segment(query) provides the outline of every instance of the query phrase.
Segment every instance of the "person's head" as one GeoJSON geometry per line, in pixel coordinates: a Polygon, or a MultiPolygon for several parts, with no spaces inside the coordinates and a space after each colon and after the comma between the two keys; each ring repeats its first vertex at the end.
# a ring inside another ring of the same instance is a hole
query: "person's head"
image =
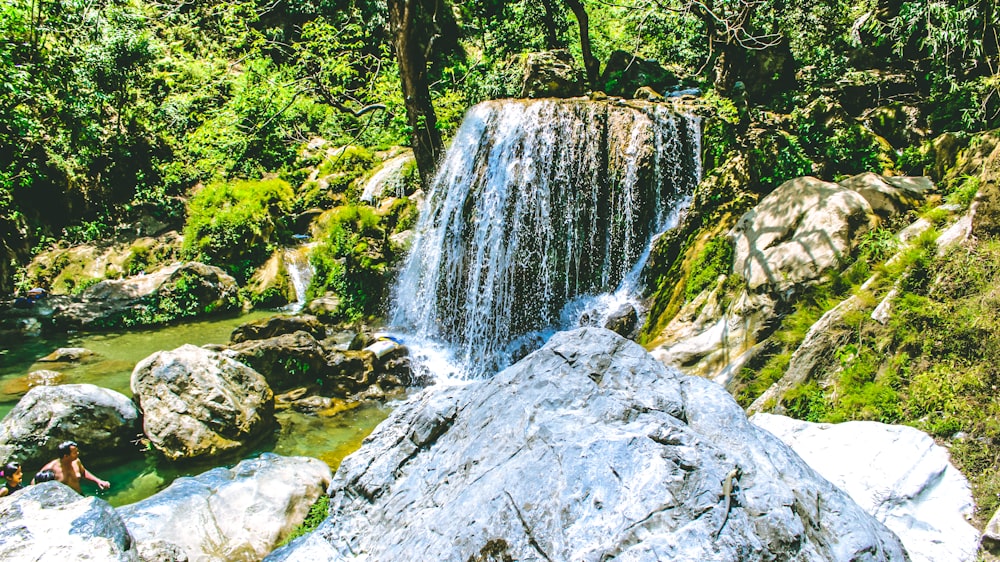
{"type": "Polygon", "coordinates": [[[16,462],[8,462],[0,471],[0,475],[6,480],[9,485],[19,485],[22,479],[22,469],[20,463],[16,462]]]}
{"type": "Polygon", "coordinates": [[[50,469],[46,469],[38,472],[33,480],[36,485],[43,482],[55,480],[56,478],[54,471],[50,469]]]}
{"type": "Polygon", "coordinates": [[[60,457],[64,458],[68,456],[73,456],[78,455],[78,446],[76,442],[72,441],[64,441],[58,446],[57,451],[60,457]]]}

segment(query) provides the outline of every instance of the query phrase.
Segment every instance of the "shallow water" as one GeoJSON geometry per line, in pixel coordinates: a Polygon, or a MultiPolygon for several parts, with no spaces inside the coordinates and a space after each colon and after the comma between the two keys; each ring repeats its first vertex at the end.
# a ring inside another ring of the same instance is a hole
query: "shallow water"
{"type": "MultiPolygon", "coordinates": [[[[119,333],[73,334],[51,337],[28,338],[18,345],[0,349],[0,416],[6,415],[34,381],[27,376],[31,372],[44,369],[62,373],[55,383],[89,383],[114,390],[131,397],[129,382],[134,365],[156,351],[174,349],[185,344],[226,344],[234,328],[248,321],[271,316],[274,312],[255,312],[244,316],[216,318],[155,329],[119,333]],[[95,357],[79,364],[36,362],[59,347],[81,347],[94,351],[95,357]]],[[[268,451],[291,456],[311,456],[324,460],[334,471],[343,458],[358,448],[363,440],[391,411],[391,407],[378,403],[362,403],[348,410],[330,414],[306,414],[289,410],[278,412],[276,432],[245,457],[268,451]]],[[[174,464],[163,460],[150,452],[138,457],[134,461],[108,466],[99,459],[88,457],[86,450],[81,450],[81,457],[88,469],[113,483],[109,491],[100,492],[85,482],[84,493],[101,496],[115,506],[133,503],[160,491],[178,477],[194,475],[219,465],[216,464],[174,464]]],[[[39,467],[25,466],[26,480],[39,467]]],[[[235,459],[225,466],[230,466],[240,459],[235,459]]]]}

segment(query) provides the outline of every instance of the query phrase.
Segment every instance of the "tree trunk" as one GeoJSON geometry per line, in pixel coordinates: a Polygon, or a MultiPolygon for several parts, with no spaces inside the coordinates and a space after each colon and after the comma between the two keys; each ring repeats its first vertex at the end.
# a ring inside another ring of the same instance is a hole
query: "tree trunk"
{"type": "Polygon", "coordinates": [[[580,0],[566,0],[566,3],[573,12],[578,22],[580,34],[581,47],[588,84],[591,89],[597,89],[599,80],[599,72],[600,62],[592,55],[589,33],[589,20],[585,8],[580,0]]]}
{"type": "Polygon", "coordinates": [[[544,22],[546,34],[546,44],[548,49],[552,50],[566,47],[561,45],[558,39],[555,8],[552,3],[552,0],[542,0],[542,4],[544,8],[544,22]]]}
{"type": "Polygon", "coordinates": [[[436,118],[427,81],[427,62],[425,53],[430,39],[426,34],[428,26],[422,22],[420,0],[387,0],[391,35],[398,64],[408,123],[412,130],[411,141],[417,166],[423,185],[427,188],[433,178],[443,143],[436,125],[436,118]]]}

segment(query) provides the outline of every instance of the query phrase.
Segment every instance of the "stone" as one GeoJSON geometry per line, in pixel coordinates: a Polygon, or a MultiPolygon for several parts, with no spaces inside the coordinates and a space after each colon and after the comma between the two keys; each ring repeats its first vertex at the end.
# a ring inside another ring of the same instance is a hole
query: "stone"
{"type": "Polygon", "coordinates": [[[981,549],[995,557],[1000,557],[1000,508],[993,515],[987,524],[980,539],[980,545],[981,549]]]}
{"type": "Polygon", "coordinates": [[[900,178],[884,177],[870,172],[866,172],[841,180],[838,184],[860,194],[869,203],[874,213],[884,220],[918,207],[922,204],[926,196],[934,187],[930,179],[925,177],[912,177],[900,178]]]}
{"type": "Polygon", "coordinates": [[[219,268],[195,262],[181,262],[164,267],[154,272],[121,279],[107,279],[87,288],[78,298],[51,297],[53,310],[52,323],[63,329],[101,329],[164,324],[182,317],[193,317],[239,309],[239,287],[235,279],[219,268]]]}
{"type": "Polygon", "coordinates": [[[975,509],[968,480],[950,463],[948,450],[937,445],[929,435],[912,427],[865,421],[858,421],[836,424],[812,423],[769,414],[755,414],[750,421],[776,435],[824,477],[847,493],[862,507],[898,535],[913,562],[970,561],[975,559],[980,534],[968,521],[975,509]]]}
{"type": "Polygon", "coordinates": [[[324,492],[331,479],[330,468],[320,460],[306,457],[285,457],[266,452],[258,458],[242,461],[233,468],[216,468],[193,477],[180,477],[164,490],[144,500],[118,508],[117,512],[128,527],[143,552],[180,552],[191,561],[224,560],[261,560],[303,522],[310,508],[324,492]]]}
{"type": "Polygon", "coordinates": [[[802,177],[787,181],[761,200],[756,207],[744,215],[730,233],[734,246],[734,272],[743,276],[750,291],[766,291],[778,294],[794,289],[798,285],[819,279],[822,274],[840,266],[859,237],[877,223],[871,205],[856,191],[811,177],[802,177]]]}
{"type": "Polygon", "coordinates": [[[525,98],[544,98],[548,97],[565,98],[579,96],[584,93],[582,72],[576,67],[572,57],[568,51],[564,49],[526,54],[524,60],[524,71],[522,91],[520,97],[525,98]]]}
{"type": "Polygon", "coordinates": [[[290,278],[288,269],[285,262],[286,249],[279,249],[274,251],[269,259],[255,271],[246,284],[246,291],[248,295],[248,301],[256,308],[278,308],[296,302],[297,298],[296,290],[290,278]]]}
{"type": "Polygon", "coordinates": [[[736,402],[716,383],[667,369],[634,343],[604,329],[587,327],[555,334],[543,348],[489,379],[426,389],[395,410],[339,468],[331,485],[331,514],[314,533],[272,553],[266,560],[406,560],[670,560],[674,561],[831,560],[907,560],[898,538],[835,486],[827,482],[773,435],[750,424],[736,402]]]}
{"type": "Polygon", "coordinates": [[[0,388],[0,393],[18,395],[26,393],[31,388],[37,386],[51,386],[63,383],[64,375],[56,370],[39,370],[33,371],[23,376],[5,380],[0,388]]]}
{"type": "Polygon", "coordinates": [[[139,432],[139,412],[132,401],[120,393],[90,384],[66,384],[53,386],[37,386],[30,389],[0,423],[0,465],[14,459],[26,465],[41,465],[57,457],[57,447],[61,442],[69,440],[77,442],[87,458],[104,460],[137,454],[138,450],[130,445],[139,432]]]}
{"type": "Polygon", "coordinates": [[[679,85],[679,80],[675,74],[663,68],[657,61],[638,57],[624,51],[616,50],[611,53],[599,81],[608,95],[619,97],[631,97],[648,100],[646,88],[657,94],[660,99],[653,101],[662,101],[662,94],[679,85]]]}
{"type": "Polygon", "coordinates": [[[264,377],[249,367],[224,355],[188,344],[174,350],[157,352],[138,363],[132,373],[130,387],[143,415],[143,429],[151,444],[167,458],[173,460],[218,456],[240,450],[265,434],[272,427],[274,404],[273,394],[264,377]]]}
{"type": "Polygon", "coordinates": [[[307,333],[317,340],[323,340],[326,336],[326,328],[315,315],[277,315],[267,318],[245,323],[235,328],[230,337],[231,343],[240,343],[253,340],[259,340],[302,331],[307,333]]]}
{"type": "Polygon", "coordinates": [[[61,561],[66,562],[85,560],[136,562],[140,560],[133,538],[122,519],[106,501],[93,497],[84,498],[62,483],[52,481],[26,487],[19,492],[0,499],[0,559],[9,562],[61,561]]]}
{"type": "Polygon", "coordinates": [[[630,337],[634,332],[638,323],[638,314],[634,306],[626,304],[611,313],[605,322],[604,327],[619,334],[624,337],[630,337]]]}
{"type": "Polygon", "coordinates": [[[343,319],[340,312],[341,304],[341,299],[334,295],[328,295],[311,300],[306,306],[306,310],[311,314],[326,322],[338,322],[343,319]]]}
{"type": "Polygon", "coordinates": [[[73,348],[60,348],[41,358],[37,359],[37,362],[79,362],[94,356],[93,351],[83,348],[75,347],[73,348]]]}
{"type": "Polygon", "coordinates": [[[331,370],[327,362],[326,351],[315,338],[304,330],[262,339],[255,339],[232,345],[223,354],[250,367],[262,375],[273,390],[282,391],[297,386],[322,383],[331,370]]]}

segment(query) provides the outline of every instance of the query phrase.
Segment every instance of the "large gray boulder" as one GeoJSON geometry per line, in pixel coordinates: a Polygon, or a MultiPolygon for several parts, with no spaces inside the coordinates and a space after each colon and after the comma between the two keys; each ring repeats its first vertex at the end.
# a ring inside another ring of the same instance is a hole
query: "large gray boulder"
{"type": "Polygon", "coordinates": [[[112,457],[137,451],[130,444],[139,432],[139,412],[132,401],[120,393],[90,384],[68,384],[53,386],[35,386],[26,393],[0,423],[0,464],[15,460],[30,465],[40,465],[58,456],[56,450],[59,443],[68,440],[76,441],[91,459],[112,457]]]}
{"type": "Polygon", "coordinates": [[[905,212],[922,201],[932,184],[924,177],[885,177],[864,173],[833,184],[811,177],[801,177],[785,182],[743,215],[728,235],[733,247],[732,270],[720,275],[718,281],[684,304],[656,338],[652,353],[665,364],[687,373],[711,378],[726,386],[763,349],[762,342],[805,287],[821,281],[826,273],[842,268],[867,232],[881,221],[905,212]],[[740,283],[733,283],[735,275],[740,283]]]}
{"type": "Polygon", "coordinates": [[[143,414],[143,429],[151,444],[170,460],[217,456],[238,450],[251,443],[272,427],[274,405],[273,394],[264,377],[249,367],[219,353],[188,344],[174,350],[158,352],[138,363],[131,376],[131,390],[143,414]]]}
{"type": "Polygon", "coordinates": [[[554,335],[546,346],[489,380],[428,389],[395,411],[339,469],[331,486],[331,515],[313,535],[274,552],[267,560],[476,560],[771,560],[907,560],[898,538],[817,473],[774,436],[750,424],[741,409],[719,384],[666,369],[637,345],[605,329],[583,328],[554,335]]]}
{"type": "Polygon", "coordinates": [[[269,453],[255,459],[244,460],[231,469],[216,468],[196,476],[177,479],[166,489],[144,500],[117,510],[134,537],[145,557],[151,558],[158,554],[181,551],[190,562],[224,560],[260,560],[304,520],[309,510],[330,483],[331,475],[329,467],[318,459],[302,457],[284,457],[269,453]]]}
{"type": "Polygon", "coordinates": [[[877,222],[871,205],[860,193],[840,185],[809,177],[800,177],[784,183],[760,201],[757,206],[742,217],[730,235],[734,242],[734,271],[745,278],[749,290],[767,289],[774,293],[782,293],[798,284],[815,280],[824,273],[839,266],[849,254],[854,242],[877,222]]]}
{"type": "Polygon", "coordinates": [[[52,322],[64,328],[100,329],[164,324],[183,317],[192,317],[240,309],[239,287],[235,279],[219,268],[196,262],[183,262],[170,265],[151,273],[120,279],[104,280],[88,288],[79,297],[55,296],[49,298],[53,311],[52,322]]]}
{"type": "Polygon", "coordinates": [[[21,491],[0,499],[0,560],[7,562],[68,562],[77,560],[136,562],[140,560],[133,538],[119,515],[105,500],[92,497],[84,498],[67,486],[55,481],[29,486],[21,491]]]}
{"type": "Polygon", "coordinates": [[[897,534],[914,562],[968,561],[975,560],[980,534],[966,519],[972,516],[974,505],[968,481],[950,462],[948,450],[937,445],[929,435],[912,427],[859,421],[838,424],[812,423],[772,414],[756,414],[751,419],[752,423],[771,432],[788,445],[823,476],[849,494],[856,502],[897,534]]]}

